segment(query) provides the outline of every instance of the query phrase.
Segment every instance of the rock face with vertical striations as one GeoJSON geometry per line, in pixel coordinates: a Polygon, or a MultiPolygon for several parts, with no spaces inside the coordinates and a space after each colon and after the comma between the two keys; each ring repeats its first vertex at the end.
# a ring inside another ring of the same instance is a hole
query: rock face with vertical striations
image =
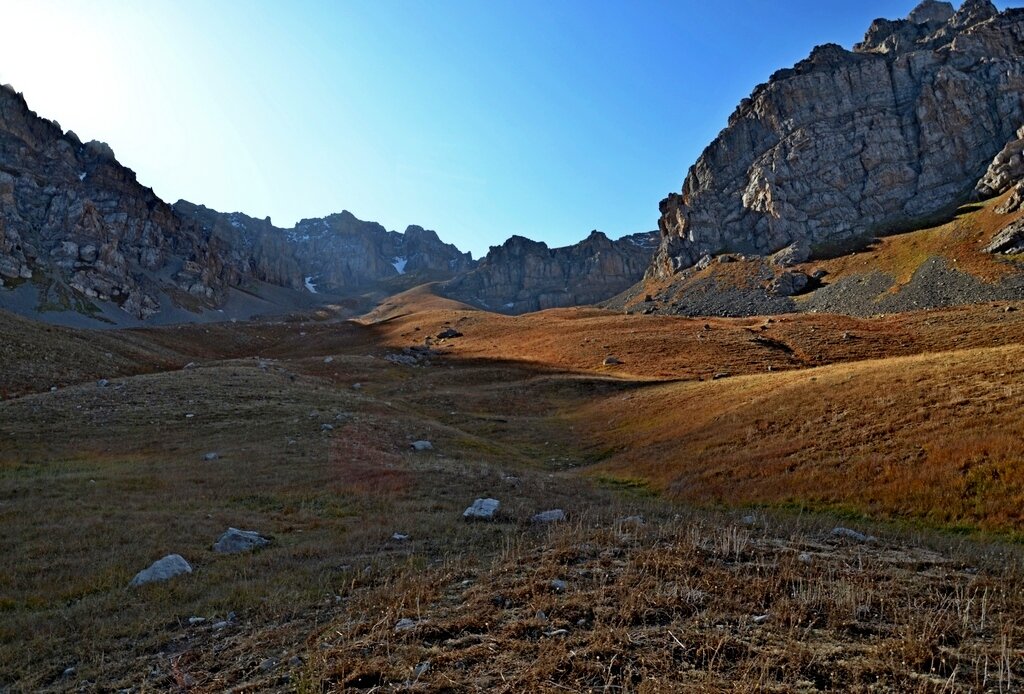
{"type": "Polygon", "coordinates": [[[594,231],[584,240],[571,246],[551,249],[546,244],[515,235],[500,246],[492,247],[477,268],[442,285],[441,290],[447,296],[494,311],[516,314],[546,309],[596,303],[608,299],[625,290],[641,279],[657,247],[657,232],[635,234],[613,241],[600,231],[594,231]]]}
{"type": "Polygon", "coordinates": [[[33,280],[41,285],[46,301],[57,302],[74,298],[113,302],[136,318],[146,318],[160,309],[161,295],[170,289],[212,306],[223,298],[225,287],[238,280],[231,268],[224,266],[220,242],[180,218],[152,190],[139,184],[133,172],[117,162],[109,145],[95,141],[82,143],[75,134],[32,112],[21,95],[6,85],[0,88],[0,275],[13,283],[33,280]]]}
{"type": "Polygon", "coordinates": [[[812,254],[855,248],[873,236],[908,227],[948,213],[977,194],[991,194],[1013,182],[995,175],[994,184],[978,184],[996,155],[1011,143],[1003,164],[1017,165],[1020,148],[1013,144],[1024,117],[1024,10],[999,11],[987,0],[968,0],[957,11],[948,3],[927,0],[903,20],[876,20],[852,52],[836,45],[820,46],[794,67],[777,72],[738,106],[728,125],[691,168],[681,191],[661,201],[661,244],[649,274],[662,279],[697,263],[701,257],[729,252],[768,255],[794,245],[809,247],[812,254]]]}

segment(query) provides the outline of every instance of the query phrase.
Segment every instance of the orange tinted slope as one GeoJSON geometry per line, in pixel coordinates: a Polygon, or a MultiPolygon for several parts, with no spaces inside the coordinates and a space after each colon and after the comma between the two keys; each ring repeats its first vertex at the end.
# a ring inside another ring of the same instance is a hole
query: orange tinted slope
{"type": "Polygon", "coordinates": [[[1019,414],[1024,410],[1024,346],[1009,346],[842,364],[811,370],[750,376],[708,383],[666,384],[585,405],[573,417],[609,455],[597,474],[647,482],[673,496],[697,503],[765,504],[808,503],[815,506],[851,508],[884,516],[914,516],[944,524],[964,523],[1002,529],[1024,529],[1024,445],[1019,414]]]}

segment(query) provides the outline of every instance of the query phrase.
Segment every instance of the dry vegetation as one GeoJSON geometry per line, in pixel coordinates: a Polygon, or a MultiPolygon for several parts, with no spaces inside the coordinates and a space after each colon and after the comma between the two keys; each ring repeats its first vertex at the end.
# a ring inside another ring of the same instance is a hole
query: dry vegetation
{"type": "Polygon", "coordinates": [[[0,388],[8,398],[0,402],[0,691],[647,691],[1016,691],[1024,674],[1020,532],[1024,528],[1021,430],[1024,312],[987,305],[868,319],[818,315],[696,320],[569,309],[513,318],[473,311],[419,288],[391,300],[358,323],[336,321],[328,310],[309,319],[94,333],[57,329],[0,314],[0,388]],[[196,568],[191,576],[134,591],[125,587],[135,572],[171,551],[184,555],[196,568]],[[227,526],[256,529],[273,537],[270,548],[243,556],[215,556],[210,545],[227,526]],[[454,325],[465,337],[433,343],[439,354],[423,367],[401,366],[383,358],[454,325]],[[474,497],[502,499],[500,522],[469,525],[458,518],[474,497]],[[571,521],[552,529],[529,524],[534,512],[564,507],[571,521]],[[871,532],[879,542],[842,542],[829,534],[838,523],[871,532]],[[414,454],[409,442],[430,439],[435,450],[414,454]],[[413,629],[395,631],[400,619],[415,620],[413,629]]]}

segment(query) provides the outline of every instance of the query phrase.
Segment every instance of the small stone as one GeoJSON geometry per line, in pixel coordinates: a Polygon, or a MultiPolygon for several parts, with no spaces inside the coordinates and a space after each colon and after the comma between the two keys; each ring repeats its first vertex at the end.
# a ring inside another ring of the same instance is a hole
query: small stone
{"type": "Polygon", "coordinates": [[[644,526],[646,523],[645,519],[639,515],[633,515],[625,518],[621,521],[623,525],[644,526]]]}
{"type": "Polygon", "coordinates": [[[191,370],[197,368],[198,365],[194,362],[190,362],[184,366],[183,369],[186,370],[191,370]]]}
{"type": "Polygon", "coordinates": [[[429,441],[423,440],[419,440],[411,443],[410,445],[412,449],[418,452],[425,451],[433,449],[433,444],[429,441]]]}
{"type": "Polygon", "coordinates": [[[398,621],[395,626],[395,632],[401,632],[406,631],[412,629],[416,627],[416,623],[414,620],[407,618],[403,618],[398,621]]]}
{"type": "Polygon", "coordinates": [[[53,386],[50,388],[50,392],[57,392],[58,390],[57,386],[53,386]]]}
{"type": "Polygon", "coordinates": [[[544,524],[565,521],[566,519],[566,515],[564,511],[560,509],[553,509],[536,514],[531,519],[532,523],[544,524]]]}
{"type": "Polygon", "coordinates": [[[219,459],[220,457],[219,453],[215,452],[207,452],[203,457],[205,461],[214,461],[219,459]]]}
{"type": "Polygon", "coordinates": [[[320,429],[325,432],[331,431],[334,429],[334,425],[327,423],[322,423],[320,429]]]}
{"type": "Polygon", "coordinates": [[[728,378],[732,375],[728,372],[719,372],[714,374],[713,380],[720,380],[728,378]]]}
{"type": "Polygon", "coordinates": [[[801,563],[808,565],[813,564],[813,558],[811,554],[804,552],[799,554],[798,559],[801,563]]]}
{"type": "Polygon", "coordinates": [[[865,543],[875,542],[877,538],[872,536],[863,534],[854,530],[842,527],[836,527],[831,532],[832,536],[851,540],[856,542],[865,543]]]}
{"type": "Polygon", "coordinates": [[[270,540],[254,531],[248,531],[231,528],[221,535],[213,546],[213,551],[226,554],[248,551],[264,547],[270,544],[270,540]]]}
{"type": "Polygon", "coordinates": [[[456,338],[463,337],[463,334],[457,330],[453,328],[449,327],[437,334],[437,339],[451,339],[456,338]]]}
{"type": "Polygon", "coordinates": [[[545,633],[546,636],[550,638],[566,636],[570,633],[565,629],[557,629],[545,633]]]}
{"type": "Polygon", "coordinates": [[[394,541],[403,542],[408,540],[410,536],[407,534],[396,532],[390,537],[394,541]]]}
{"type": "Polygon", "coordinates": [[[764,614],[762,615],[754,616],[752,621],[756,624],[760,625],[765,623],[769,620],[770,616],[769,614],[764,614]]]}
{"type": "Polygon", "coordinates": [[[75,667],[72,666],[65,669],[62,674],[62,678],[69,678],[75,675],[77,671],[75,667]]]}
{"type": "Polygon", "coordinates": [[[195,417],[195,414],[193,413],[187,413],[184,415],[186,419],[191,419],[195,417]]]}
{"type": "Polygon", "coordinates": [[[270,672],[277,668],[279,664],[278,660],[274,658],[267,658],[260,663],[259,668],[262,672],[270,672]]]}
{"type": "Polygon", "coordinates": [[[743,525],[752,526],[756,524],[757,520],[756,516],[752,515],[746,515],[739,520],[743,525]]]}
{"type": "Polygon", "coordinates": [[[165,581],[180,575],[192,573],[192,567],[183,557],[177,554],[168,555],[152,564],[146,569],[140,572],[132,579],[130,586],[135,587],[154,582],[165,581]]]}
{"type": "Polygon", "coordinates": [[[206,622],[206,618],[197,616],[189,617],[188,622],[190,626],[194,626],[206,622]]]}
{"type": "Polygon", "coordinates": [[[212,625],[213,629],[218,631],[223,629],[230,625],[228,621],[219,621],[212,625]]]}
{"type": "Polygon", "coordinates": [[[334,357],[332,356],[328,356],[323,359],[323,363],[328,364],[332,363],[334,361],[334,357]]]}
{"type": "Polygon", "coordinates": [[[548,619],[547,615],[541,610],[538,610],[535,615],[535,620],[546,623],[548,619]]]}
{"type": "Polygon", "coordinates": [[[291,657],[288,662],[289,662],[289,666],[294,667],[298,667],[302,665],[303,661],[301,657],[296,655],[291,657]]]}
{"type": "Polygon", "coordinates": [[[611,356],[607,356],[603,361],[603,366],[608,366],[621,365],[622,363],[617,357],[611,356]]]}
{"type": "Polygon", "coordinates": [[[110,383],[108,379],[101,379],[97,381],[97,386],[101,388],[105,388],[109,386],[109,382],[110,383]]]}
{"type": "Polygon", "coordinates": [[[361,390],[363,387],[362,383],[356,383],[352,384],[351,388],[355,390],[361,390]]]}
{"type": "Polygon", "coordinates": [[[481,498],[474,501],[473,504],[464,511],[463,516],[464,520],[492,520],[499,509],[501,503],[497,500],[488,498],[486,499],[481,498]]]}
{"type": "Polygon", "coordinates": [[[550,584],[553,591],[557,593],[561,593],[565,592],[567,588],[567,584],[564,580],[558,579],[553,579],[550,584]]]}

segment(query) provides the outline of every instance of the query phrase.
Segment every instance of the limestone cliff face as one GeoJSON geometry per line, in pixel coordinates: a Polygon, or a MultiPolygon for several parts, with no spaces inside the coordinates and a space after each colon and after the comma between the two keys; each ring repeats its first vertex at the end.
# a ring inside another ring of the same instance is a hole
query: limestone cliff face
{"type": "Polygon", "coordinates": [[[378,223],[360,220],[347,211],[322,218],[304,219],[290,229],[275,227],[269,219],[259,220],[240,213],[223,213],[180,200],[173,208],[183,217],[194,220],[204,230],[223,240],[230,248],[229,263],[241,274],[278,285],[337,293],[368,288],[380,282],[406,274],[425,280],[446,280],[475,266],[471,255],[441,241],[435,232],[416,226],[409,226],[404,234],[387,230],[378,223]]]}
{"type": "Polygon", "coordinates": [[[594,231],[584,241],[568,247],[551,249],[545,244],[514,235],[501,246],[493,247],[476,269],[443,285],[441,290],[448,296],[495,311],[515,314],[552,308],[598,303],[620,293],[641,279],[657,247],[657,232],[636,234],[612,241],[600,231],[594,231]]]}
{"type": "MultiPolygon", "coordinates": [[[[795,256],[853,246],[867,238],[942,214],[967,201],[995,156],[1017,137],[1016,132],[1024,122],[1024,10],[999,11],[987,0],[967,0],[958,11],[949,3],[926,1],[905,20],[875,20],[863,41],[850,52],[836,45],[820,46],[795,67],[777,72],[738,106],[727,127],[692,166],[680,194],[672,194],[661,203],[661,244],[650,273],[663,278],[697,263],[703,256],[731,252],[766,255],[791,247],[795,256]]],[[[1006,163],[1021,149],[1011,144],[1006,163]]]]}
{"type": "Polygon", "coordinates": [[[38,117],[10,86],[0,87],[0,281],[10,284],[32,280],[40,283],[49,302],[76,295],[116,303],[135,317],[144,318],[159,310],[161,292],[174,288],[210,305],[220,300],[226,287],[238,279],[232,268],[224,266],[221,243],[178,217],[152,190],[139,184],[133,172],[117,162],[109,146],[95,141],[83,144],[73,132],[64,133],[57,123],[38,117]]]}

